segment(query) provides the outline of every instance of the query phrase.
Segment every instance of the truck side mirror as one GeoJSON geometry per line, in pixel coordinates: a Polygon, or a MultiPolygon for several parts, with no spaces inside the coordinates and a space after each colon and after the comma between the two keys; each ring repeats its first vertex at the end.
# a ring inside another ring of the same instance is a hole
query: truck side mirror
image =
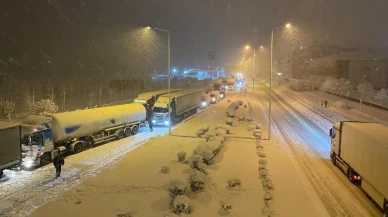
{"type": "Polygon", "coordinates": [[[335,138],[335,132],[333,128],[331,128],[329,132],[329,134],[331,138],[335,138]]]}

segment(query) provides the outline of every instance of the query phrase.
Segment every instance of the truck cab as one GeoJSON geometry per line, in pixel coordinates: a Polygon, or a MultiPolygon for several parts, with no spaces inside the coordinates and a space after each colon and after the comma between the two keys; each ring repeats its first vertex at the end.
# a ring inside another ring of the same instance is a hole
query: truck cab
{"type": "Polygon", "coordinates": [[[52,118],[40,116],[30,116],[24,120],[21,124],[21,132],[22,154],[23,160],[22,165],[25,169],[29,169],[35,167],[39,165],[43,165],[48,163],[52,160],[54,156],[52,156],[54,150],[54,146],[52,134],[51,124],[50,123],[52,118]]]}
{"type": "Polygon", "coordinates": [[[215,91],[211,91],[213,92],[210,92],[209,97],[210,95],[210,102],[208,103],[213,104],[217,104],[215,103],[219,102],[219,92],[215,91]]]}

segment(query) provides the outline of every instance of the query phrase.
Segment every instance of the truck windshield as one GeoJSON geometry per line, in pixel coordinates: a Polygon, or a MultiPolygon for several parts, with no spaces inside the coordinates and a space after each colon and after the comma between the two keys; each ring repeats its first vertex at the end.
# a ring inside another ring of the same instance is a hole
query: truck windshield
{"type": "Polygon", "coordinates": [[[168,112],[167,108],[158,107],[154,107],[153,112],[156,113],[167,113],[168,112]]]}

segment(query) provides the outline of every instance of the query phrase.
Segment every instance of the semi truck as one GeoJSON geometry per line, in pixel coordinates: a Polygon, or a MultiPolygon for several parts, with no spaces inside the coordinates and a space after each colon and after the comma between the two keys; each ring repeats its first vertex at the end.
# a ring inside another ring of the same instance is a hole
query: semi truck
{"type": "Polygon", "coordinates": [[[228,78],[227,81],[227,87],[228,91],[233,91],[235,90],[236,82],[236,78],[228,78]]]}
{"type": "Polygon", "coordinates": [[[201,99],[203,94],[203,91],[196,89],[189,89],[184,91],[176,92],[171,94],[171,101],[169,102],[169,98],[168,94],[163,95],[159,97],[158,101],[155,103],[153,111],[154,115],[153,123],[156,125],[167,126],[173,124],[182,120],[191,115],[196,113],[198,108],[201,106],[201,99]],[[171,120],[169,120],[168,113],[168,107],[170,103],[171,120]]]}
{"type": "Polygon", "coordinates": [[[21,140],[21,130],[20,125],[12,123],[6,122],[0,122],[0,179],[3,175],[3,170],[11,168],[16,167],[20,165],[22,161],[21,140]]]}
{"type": "Polygon", "coordinates": [[[144,121],[146,117],[146,111],[143,105],[139,103],[126,104],[114,106],[97,108],[52,114],[47,116],[31,116],[25,119],[21,124],[21,133],[23,160],[22,167],[27,169],[47,164],[60,153],[69,154],[77,153],[83,150],[111,140],[123,138],[137,133],[140,126],[144,121]]]}
{"type": "MultiPolygon", "coordinates": [[[[138,95],[137,98],[135,98],[134,102],[143,104],[145,106],[148,104],[152,106],[153,106],[158,99],[160,95],[168,94],[168,89],[164,89],[166,90],[161,90],[149,92],[143,93],[138,95]]],[[[182,89],[171,89],[170,93],[172,93],[184,90],[182,89]]]]}
{"type": "Polygon", "coordinates": [[[347,176],[350,181],[360,186],[374,201],[381,209],[386,216],[388,216],[388,127],[375,123],[357,122],[345,121],[343,122],[335,123],[329,133],[331,138],[331,157],[332,163],[340,168],[347,176]]]}

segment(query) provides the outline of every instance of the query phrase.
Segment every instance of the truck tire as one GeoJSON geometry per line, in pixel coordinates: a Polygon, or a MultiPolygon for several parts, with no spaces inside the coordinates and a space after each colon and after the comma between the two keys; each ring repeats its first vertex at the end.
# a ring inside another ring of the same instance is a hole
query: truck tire
{"type": "Polygon", "coordinates": [[[124,130],[121,129],[117,131],[116,134],[117,139],[121,139],[125,137],[125,135],[124,130]]]}
{"type": "Polygon", "coordinates": [[[334,165],[336,165],[336,155],[337,154],[333,153],[331,155],[331,160],[334,165]]]}
{"type": "Polygon", "coordinates": [[[131,128],[131,133],[132,135],[136,135],[138,132],[138,127],[139,126],[135,125],[131,128]]]}
{"type": "Polygon", "coordinates": [[[78,153],[82,151],[83,151],[84,147],[83,148],[83,143],[82,142],[78,142],[76,143],[75,144],[73,149],[73,153],[78,153]]]}
{"type": "Polygon", "coordinates": [[[124,131],[125,137],[129,137],[131,134],[131,130],[129,127],[127,129],[126,127],[124,131]]]}
{"type": "Polygon", "coordinates": [[[2,176],[4,175],[2,170],[0,170],[0,178],[4,177],[2,176]]]}

